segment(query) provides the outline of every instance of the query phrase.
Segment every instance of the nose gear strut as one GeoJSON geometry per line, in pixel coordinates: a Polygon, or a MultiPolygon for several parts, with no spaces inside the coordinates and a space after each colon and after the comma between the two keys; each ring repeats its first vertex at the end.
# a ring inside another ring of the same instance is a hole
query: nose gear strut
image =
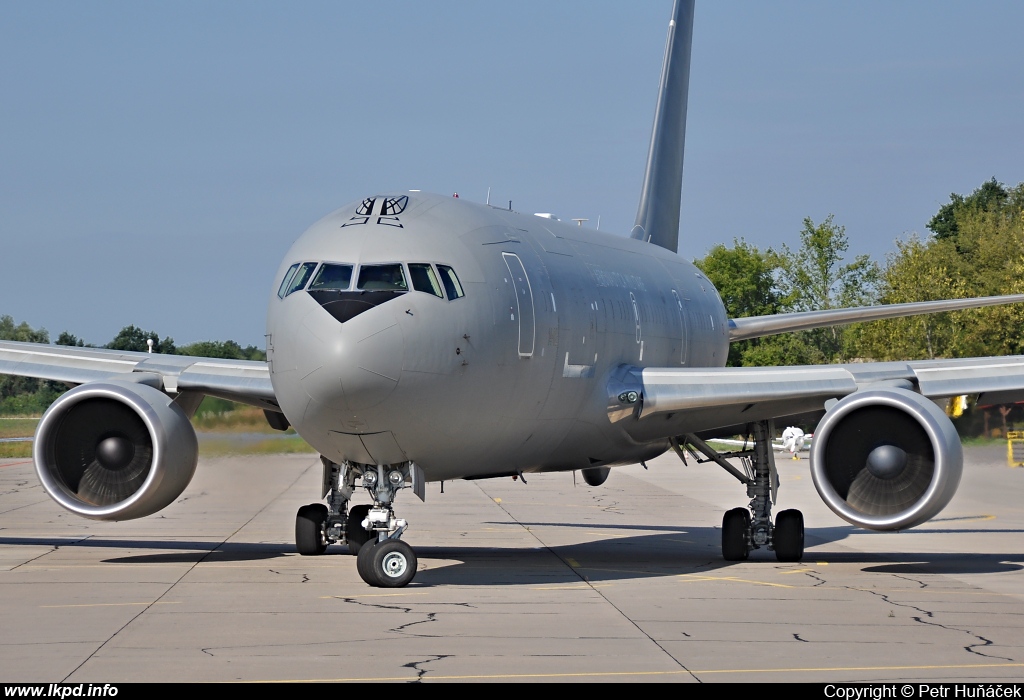
{"type": "Polygon", "coordinates": [[[408,522],[395,516],[393,504],[398,491],[410,486],[422,501],[425,497],[425,482],[422,470],[413,462],[388,465],[365,465],[349,462],[337,464],[321,456],[323,464],[323,496],[329,505],[320,503],[303,506],[296,515],[296,547],[301,555],[322,555],[329,544],[347,543],[351,553],[357,555],[357,570],[366,583],[380,587],[399,587],[407,585],[415,575],[418,560],[411,547],[400,539],[408,527],[408,522]],[[370,495],[373,504],[348,507],[358,480],[370,495]]]}

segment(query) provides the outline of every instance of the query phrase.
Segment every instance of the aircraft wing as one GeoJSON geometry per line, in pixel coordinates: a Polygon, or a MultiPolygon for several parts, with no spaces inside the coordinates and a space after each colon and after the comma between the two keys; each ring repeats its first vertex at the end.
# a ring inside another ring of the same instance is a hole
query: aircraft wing
{"type": "Polygon", "coordinates": [[[909,389],[934,400],[964,394],[980,394],[991,403],[1024,399],[1024,356],[999,357],[804,366],[752,368],[633,368],[621,386],[639,388],[640,408],[634,414],[638,420],[629,432],[637,438],[667,437],[684,427],[686,432],[708,431],[757,421],[825,410],[825,402],[842,398],[858,390],[884,387],[909,389]]]}
{"type": "Polygon", "coordinates": [[[40,344],[9,341],[0,341],[0,374],[9,374],[56,381],[74,385],[95,381],[115,379],[129,379],[155,385],[170,394],[190,392],[218,397],[252,405],[272,411],[279,411],[266,362],[222,359],[40,344]]]}
{"type": "Polygon", "coordinates": [[[731,342],[803,330],[853,323],[969,309],[1024,302],[1024,294],[904,303],[813,311],[786,313],[733,319],[729,319],[729,338],[731,342]]]}

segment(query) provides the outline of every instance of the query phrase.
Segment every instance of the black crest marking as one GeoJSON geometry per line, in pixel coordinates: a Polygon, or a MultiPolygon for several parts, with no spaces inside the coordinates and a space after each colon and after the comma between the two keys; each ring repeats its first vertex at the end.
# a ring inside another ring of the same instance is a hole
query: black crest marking
{"type": "Polygon", "coordinates": [[[403,196],[397,197],[386,197],[381,208],[381,215],[386,216],[396,216],[403,213],[408,203],[408,196],[403,196]]]}
{"type": "MultiPolygon", "coordinates": [[[[403,213],[408,204],[409,197],[404,195],[396,197],[386,197],[381,199],[380,205],[376,212],[377,216],[377,224],[391,226],[404,229],[397,216],[403,213]]],[[[341,227],[367,224],[374,215],[378,197],[367,197],[356,207],[355,215],[346,222],[341,227]]]]}

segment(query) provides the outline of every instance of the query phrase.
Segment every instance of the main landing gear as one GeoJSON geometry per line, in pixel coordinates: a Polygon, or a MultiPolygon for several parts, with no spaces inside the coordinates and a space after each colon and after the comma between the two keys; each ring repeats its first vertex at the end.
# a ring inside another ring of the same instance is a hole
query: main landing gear
{"type": "MultiPolygon", "coordinates": [[[[722,525],[722,557],[729,562],[746,560],[750,550],[765,547],[774,551],[778,560],[784,562],[796,562],[802,560],[804,547],[804,525],[802,512],[792,509],[779,512],[773,525],[771,518],[772,503],[777,502],[778,480],[771,440],[774,430],[772,421],[760,421],[750,426],[753,437],[753,449],[721,455],[695,435],[685,435],[685,446],[698,462],[714,461],[744,484],[751,499],[748,508],[736,508],[725,512],[722,525]],[[726,456],[741,458],[742,472],[726,460],[726,456]],[[693,448],[704,455],[705,459],[694,453],[693,448]]],[[[673,442],[674,449],[682,456],[678,443],[673,442]]]]}
{"type": "Polygon", "coordinates": [[[364,581],[370,585],[380,587],[403,587],[414,578],[417,567],[417,558],[412,548],[400,538],[409,525],[406,521],[395,517],[393,503],[398,491],[411,485],[418,497],[424,499],[424,484],[422,470],[411,461],[396,465],[364,465],[346,462],[339,465],[321,457],[324,467],[323,492],[329,505],[319,503],[303,506],[297,511],[295,531],[296,547],[300,555],[322,555],[331,543],[347,544],[349,552],[357,557],[357,570],[364,581]],[[373,503],[348,507],[358,479],[373,499],[373,503]]]}

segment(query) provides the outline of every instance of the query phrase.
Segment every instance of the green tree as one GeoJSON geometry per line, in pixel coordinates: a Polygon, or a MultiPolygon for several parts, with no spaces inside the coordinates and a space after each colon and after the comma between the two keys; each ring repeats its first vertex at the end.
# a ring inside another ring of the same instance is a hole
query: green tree
{"type": "MultiPolygon", "coordinates": [[[[1008,190],[992,180],[969,197],[952,196],[966,202],[974,198],[974,203],[956,208],[949,213],[956,233],[923,240],[917,237],[897,243],[897,250],[889,256],[880,287],[882,302],[890,303],[1021,293],[1024,288],[1024,183],[1008,190]],[[988,194],[985,199],[978,194],[987,188],[988,194]]],[[[1024,325],[1024,305],[1015,304],[987,308],[876,322],[865,326],[859,339],[863,355],[877,359],[915,359],[1018,354],[1024,351],[1024,340],[1020,330],[1024,325]]]]}
{"type": "MultiPolygon", "coordinates": [[[[67,388],[59,384],[29,377],[9,375],[0,375],[0,414],[9,415],[39,415],[67,388]]],[[[46,329],[34,329],[26,322],[16,324],[10,315],[0,316],[0,340],[8,340],[24,342],[46,343],[50,340],[46,329]]]]}
{"type": "Polygon", "coordinates": [[[201,341],[178,347],[177,354],[215,358],[247,360],[266,360],[265,352],[254,346],[241,347],[237,342],[229,340],[227,341],[201,341]]]}
{"type": "Polygon", "coordinates": [[[55,345],[84,347],[85,345],[83,340],[72,334],[67,331],[63,331],[55,342],[55,345]]]}
{"type": "Polygon", "coordinates": [[[46,343],[50,342],[48,333],[45,329],[41,328],[37,330],[32,328],[26,321],[16,325],[13,318],[7,314],[0,317],[0,340],[5,340],[25,342],[46,343]]]}
{"type": "Polygon", "coordinates": [[[959,236],[960,226],[959,219],[965,212],[976,211],[995,211],[1001,209],[1007,205],[1009,200],[1009,193],[1002,184],[994,178],[984,183],[971,194],[966,197],[956,193],[951,193],[950,202],[942,206],[929,222],[926,227],[933,232],[937,240],[955,239],[959,236]]]}
{"type": "MultiPolygon", "coordinates": [[[[857,256],[852,262],[843,264],[849,244],[844,227],[834,222],[834,216],[830,214],[824,221],[816,225],[809,217],[804,219],[803,228],[800,232],[800,247],[794,251],[784,244],[780,250],[774,252],[778,269],[777,281],[784,307],[790,311],[812,311],[871,304],[877,297],[876,287],[880,273],[879,266],[866,255],[857,256]]],[[[827,362],[836,362],[849,360],[856,355],[855,341],[857,330],[839,326],[798,333],[808,344],[816,348],[827,362]]],[[[797,355],[809,356],[817,353],[805,351],[797,355]]]]}
{"type": "Polygon", "coordinates": [[[166,337],[160,341],[158,334],[151,331],[145,331],[132,324],[123,328],[113,340],[104,347],[119,350],[145,352],[149,350],[147,340],[151,339],[154,341],[153,352],[164,354],[175,354],[176,349],[172,338],[166,337]]]}
{"type": "MultiPolygon", "coordinates": [[[[741,239],[734,239],[732,247],[717,243],[705,257],[694,261],[695,265],[703,271],[720,294],[730,318],[738,318],[774,314],[780,310],[781,299],[775,283],[776,264],[772,255],[741,239]]],[[[751,365],[746,359],[760,345],[766,342],[771,343],[772,339],[755,339],[731,344],[729,351],[728,366],[751,365]]]]}

